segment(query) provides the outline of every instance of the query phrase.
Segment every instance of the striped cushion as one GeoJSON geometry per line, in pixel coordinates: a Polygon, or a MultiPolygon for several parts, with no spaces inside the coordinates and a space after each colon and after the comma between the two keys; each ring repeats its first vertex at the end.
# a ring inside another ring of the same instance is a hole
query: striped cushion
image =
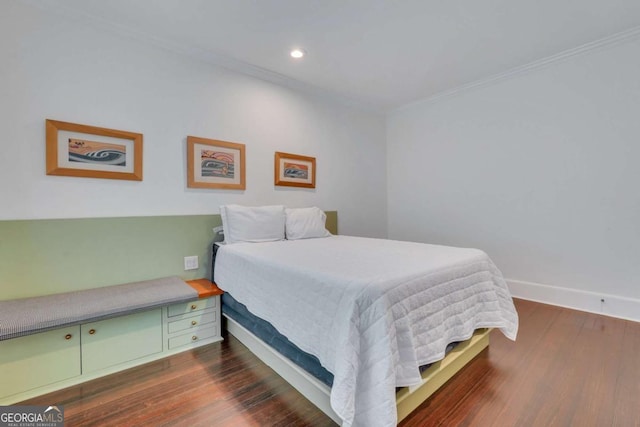
{"type": "Polygon", "coordinates": [[[150,309],[176,303],[197,299],[199,294],[181,279],[177,277],[163,278],[126,284],[44,296],[4,301],[0,301],[0,341],[20,336],[32,334],[66,326],[89,322],[150,309]]]}

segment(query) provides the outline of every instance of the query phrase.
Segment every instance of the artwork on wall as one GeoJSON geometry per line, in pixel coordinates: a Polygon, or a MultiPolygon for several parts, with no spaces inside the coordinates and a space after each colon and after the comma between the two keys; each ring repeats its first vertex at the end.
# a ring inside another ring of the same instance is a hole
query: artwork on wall
{"type": "Polygon", "coordinates": [[[187,136],[187,167],[188,175],[187,179],[188,187],[195,188],[230,189],[246,190],[245,177],[245,145],[237,143],[187,136]]]}
{"type": "Polygon", "coordinates": [[[311,188],[315,188],[316,161],[315,157],[304,156],[280,152],[275,152],[275,180],[274,184],[277,186],[287,186],[311,188]]]}
{"type": "Polygon", "coordinates": [[[143,164],[142,160],[143,146],[143,134],[46,119],[46,170],[48,175],[56,175],[141,181],[143,177],[143,164]]]}

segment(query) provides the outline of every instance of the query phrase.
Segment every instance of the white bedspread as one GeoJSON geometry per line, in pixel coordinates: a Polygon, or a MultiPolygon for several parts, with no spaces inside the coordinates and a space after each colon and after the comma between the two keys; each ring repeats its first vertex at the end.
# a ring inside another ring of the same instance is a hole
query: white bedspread
{"type": "Polygon", "coordinates": [[[377,239],[334,236],[326,238],[262,243],[238,243],[221,247],[217,254],[215,276],[216,283],[256,315],[268,321],[301,349],[316,356],[324,367],[334,375],[330,406],[343,420],[343,426],[396,426],[395,387],[417,385],[420,381],[419,366],[442,359],[447,343],[468,339],[476,328],[486,327],[499,328],[509,339],[516,340],[518,318],[508,289],[500,272],[485,253],[478,250],[377,239]]]}

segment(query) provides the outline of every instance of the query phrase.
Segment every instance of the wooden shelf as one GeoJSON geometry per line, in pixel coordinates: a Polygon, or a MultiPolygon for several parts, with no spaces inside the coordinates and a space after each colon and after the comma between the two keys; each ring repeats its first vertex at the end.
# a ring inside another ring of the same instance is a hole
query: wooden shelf
{"type": "Polygon", "coordinates": [[[203,278],[199,279],[189,280],[185,282],[198,292],[198,298],[206,298],[217,295],[221,295],[225,292],[218,288],[216,284],[211,281],[203,278]]]}

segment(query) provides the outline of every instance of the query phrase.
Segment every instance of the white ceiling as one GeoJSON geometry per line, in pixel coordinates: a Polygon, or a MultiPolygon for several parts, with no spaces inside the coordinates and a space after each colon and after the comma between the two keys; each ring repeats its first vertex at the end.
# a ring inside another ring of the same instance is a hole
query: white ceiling
{"type": "MultiPolygon", "coordinates": [[[[107,26],[236,70],[294,86],[339,96],[377,110],[388,111],[414,101],[430,97],[625,31],[635,33],[640,25],[640,0],[300,0],[57,0],[54,7],[81,14],[107,26]],[[287,52],[297,45],[309,52],[303,60],[292,60],[287,52]]],[[[33,0],[44,5],[51,0],[33,0]]]]}

